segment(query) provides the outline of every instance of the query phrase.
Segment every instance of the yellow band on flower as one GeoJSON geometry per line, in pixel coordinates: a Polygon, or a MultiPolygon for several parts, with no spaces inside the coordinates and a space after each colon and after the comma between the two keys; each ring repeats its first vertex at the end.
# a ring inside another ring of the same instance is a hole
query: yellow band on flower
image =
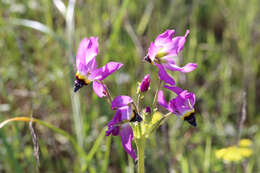
{"type": "Polygon", "coordinates": [[[189,117],[192,113],[195,113],[195,110],[193,108],[192,110],[185,113],[181,118],[183,121],[185,117],[189,117]]]}
{"type": "Polygon", "coordinates": [[[78,71],[76,74],[76,76],[79,80],[83,80],[84,81],[87,86],[91,81],[87,79],[87,76],[86,78],[83,74],[82,76],[78,71]]]}

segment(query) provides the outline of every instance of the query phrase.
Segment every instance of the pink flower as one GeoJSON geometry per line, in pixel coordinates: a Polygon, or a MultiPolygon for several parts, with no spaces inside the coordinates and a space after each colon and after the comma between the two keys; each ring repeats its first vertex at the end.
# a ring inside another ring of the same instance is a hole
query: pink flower
{"type": "Polygon", "coordinates": [[[164,87],[176,93],[177,95],[177,97],[173,99],[172,99],[167,103],[164,97],[163,91],[160,90],[158,94],[158,103],[162,106],[182,119],[189,122],[191,125],[196,126],[195,111],[194,107],[195,103],[195,94],[186,90],[182,90],[181,88],[170,86],[165,85],[164,87]]]}
{"type": "Polygon", "coordinates": [[[171,85],[175,85],[172,83],[174,83],[172,77],[168,75],[165,69],[167,69],[173,71],[178,71],[186,73],[190,72],[196,69],[197,65],[194,63],[189,63],[187,64],[183,67],[179,67],[176,63],[174,59],[183,50],[186,39],[190,31],[188,29],[186,32],[184,36],[180,36],[174,37],[175,30],[166,30],[166,31],[158,36],[157,37],[154,42],[151,42],[150,47],[149,47],[147,56],[144,59],[152,64],[156,65],[159,69],[159,75],[160,79],[171,85]]]}
{"type": "Polygon", "coordinates": [[[96,57],[98,53],[98,38],[96,37],[90,37],[90,38],[91,39],[85,38],[81,41],[77,52],[76,61],[77,70],[75,83],[74,88],[74,92],[76,92],[85,85],[86,85],[90,84],[93,80],[93,88],[96,94],[100,97],[102,97],[107,96],[107,92],[106,87],[101,81],[116,71],[120,69],[123,65],[123,64],[116,62],[110,62],[108,63],[104,66],[100,68],[97,68],[96,57]]]}
{"type": "Polygon", "coordinates": [[[131,97],[127,96],[118,96],[113,100],[112,105],[112,109],[117,109],[113,118],[108,124],[108,131],[107,129],[106,134],[108,137],[111,133],[114,137],[120,135],[121,139],[122,145],[123,146],[125,151],[135,160],[137,159],[136,154],[133,148],[132,149],[133,132],[132,128],[129,123],[130,122],[140,122],[143,120],[142,119],[132,107],[132,105],[133,101],[131,97]]]}

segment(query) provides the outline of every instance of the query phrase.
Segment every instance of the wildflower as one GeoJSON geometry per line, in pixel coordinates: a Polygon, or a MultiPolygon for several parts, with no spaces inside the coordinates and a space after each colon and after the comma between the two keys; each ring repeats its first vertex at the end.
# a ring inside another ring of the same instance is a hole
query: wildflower
{"type": "Polygon", "coordinates": [[[181,117],[181,119],[186,121],[191,124],[191,125],[196,126],[195,111],[194,107],[195,101],[195,94],[186,90],[182,90],[181,88],[170,86],[165,85],[164,87],[168,89],[169,89],[177,94],[177,97],[169,101],[169,103],[168,104],[164,98],[164,96],[163,91],[160,90],[158,94],[158,103],[179,117],[181,117]]]}
{"type": "Polygon", "coordinates": [[[239,146],[242,147],[249,147],[252,143],[252,141],[248,139],[241,139],[239,142],[239,146]]]}
{"type": "Polygon", "coordinates": [[[151,80],[150,76],[151,75],[147,74],[142,81],[140,85],[140,87],[139,87],[141,92],[146,92],[149,88],[151,80]]]}
{"type": "MultiPolygon", "coordinates": [[[[185,67],[179,67],[174,60],[181,51],[183,50],[186,39],[189,33],[189,30],[187,30],[184,36],[179,36],[172,38],[174,36],[175,30],[166,30],[165,32],[161,34],[156,38],[154,42],[151,42],[150,47],[149,47],[147,56],[144,59],[149,62],[149,63],[154,64],[159,68],[159,77],[162,78],[162,75],[160,75],[160,71],[167,74],[168,73],[164,70],[167,69],[173,71],[180,71],[186,73],[190,72],[196,69],[197,65],[194,63],[189,63],[184,66],[185,67]],[[160,64],[160,66],[157,65],[160,64]]],[[[169,83],[169,78],[170,76],[168,74],[167,78],[168,78],[167,82],[164,78],[160,80],[163,80],[167,83],[172,85],[173,84],[169,83]]]]}
{"type": "Polygon", "coordinates": [[[110,62],[108,63],[104,66],[100,68],[97,68],[96,57],[98,53],[98,38],[92,37],[89,38],[91,39],[85,38],[81,41],[77,52],[76,61],[77,70],[75,83],[74,88],[74,92],[76,92],[85,85],[86,85],[90,84],[93,80],[93,88],[96,94],[100,97],[102,97],[107,96],[107,92],[106,87],[101,81],[103,80],[111,74],[119,69],[123,66],[123,64],[116,62],[110,62]]]}
{"type": "Polygon", "coordinates": [[[145,113],[151,114],[149,113],[151,113],[151,109],[148,105],[145,109],[145,113]]]}
{"type": "Polygon", "coordinates": [[[229,147],[220,149],[215,152],[216,158],[221,159],[225,160],[223,161],[236,162],[240,161],[244,158],[246,158],[248,157],[252,154],[252,150],[248,148],[235,146],[231,146],[229,147]]]}
{"type": "Polygon", "coordinates": [[[141,122],[142,118],[138,115],[135,109],[133,109],[133,101],[131,97],[127,96],[118,96],[113,100],[112,105],[112,109],[117,109],[113,118],[108,124],[108,129],[106,132],[106,136],[109,136],[111,133],[114,137],[120,135],[121,137],[122,146],[123,146],[125,151],[135,160],[137,159],[136,154],[133,148],[132,149],[133,132],[132,128],[129,123],[132,122],[141,122]]]}

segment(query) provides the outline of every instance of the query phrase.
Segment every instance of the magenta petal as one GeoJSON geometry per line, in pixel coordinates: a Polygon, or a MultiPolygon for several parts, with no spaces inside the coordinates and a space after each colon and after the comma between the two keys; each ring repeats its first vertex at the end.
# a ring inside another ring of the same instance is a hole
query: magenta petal
{"type": "Polygon", "coordinates": [[[98,52],[98,38],[96,37],[90,37],[89,42],[89,43],[86,48],[86,49],[85,59],[87,65],[90,61],[97,56],[98,52]]]}
{"type": "Polygon", "coordinates": [[[90,80],[103,80],[108,76],[119,69],[123,66],[123,64],[116,62],[110,62],[108,63],[104,66],[91,72],[90,76],[89,77],[90,80]]]}
{"type": "Polygon", "coordinates": [[[98,53],[98,38],[92,37],[89,38],[91,39],[85,38],[80,42],[76,57],[76,61],[77,69],[82,75],[87,75],[90,69],[89,70],[89,66],[93,67],[93,62],[89,64],[89,62],[93,60],[93,58],[95,58],[98,53]]]}
{"type": "Polygon", "coordinates": [[[132,148],[133,132],[131,126],[129,124],[125,124],[121,126],[120,134],[121,138],[121,141],[125,151],[135,160],[137,159],[136,154],[133,148],[132,148]]]}
{"type": "Polygon", "coordinates": [[[174,92],[178,95],[183,91],[181,88],[173,86],[164,85],[164,87],[174,92]]]}
{"type": "Polygon", "coordinates": [[[106,136],[109,136],[111,133],[114,137],[115,136],[119,135],[120,127],[121,126],[112,126],[108,127],[108,130],[106,132],[106,136]]]}
{"type": "Polygon", "coordinates": [[[175,30],[166,30],[166,31],[159,35],[158,36],[155,40],[155,44],[158,45],[160,45],[168,43],[172,41],[172,37],[174,36],[175,32],[175,30]]]}
{"type": "Polygon", "coordinates": [[[178,116],[182,116],[186,113],[193,110],[194,109],[193,107],[195,103],[195,94],[192,93],[187,91],[188,90],[185,90],[180,93],[179,94],[176,98],[171,100],[169,103],[169,108],[173,111],[170,111],[174,113],[178,116]]]}
{"type": "Polygon", "coordinates": [[[129,105],[121,107],[118,109],[117,110],[118,112],[119,110],[121,115],[120,120],[122,121],[126,120],[130,120],[132,112],[132,110],[131,106],[127,106],[129,105]]]}
{"type": "Polygon", "coordinates": [[[196,69],[197,68],[197,64],[193,63],[189,63],[184,66],[185,67],[180,67],[173,63],[168,63],[163,65],[168,69],[172,71],[178,71],[186,73],[190,72],[196,69]]]}
{"type": "Polygon", "coordinates": [[[122,121],[121,116],[121,111],[118,109],[117,109],[113,118],[112,119],[108,124],[109,128],[111,126],[113,126],[121,122],[122,121]]]}
{"type": "Polygon", "coordinates": [[[94,58],[88,62],[87,67],[87,71],[89,72],[94,71],[97,67],[96,58],[94,58]]]}
{"type": "Polygon", "coordinates": [[[112,102],[112,109],[118,108],[121,107],[126,106],[131,103],[133,102],[132,98],[128,96],[117,96],[117,98],[116,96],[112,102]]]}
{"type": "Polygon", "coordinates": [[[186,38],[188,35],[190,31],[188,30],[187,30],[184,36],[180,36],[173,38],[172,43],[173,44],[172,51],[176,52],[174,53],[178,55],[178,53],[182,51],[184,47],[185,41],[186,43],[186,38]]]}
{"type": "Polygon", "coordinates": [[[93,89],[94,91],[98,96],[99,97],[101,98],[107,96],[107,93],[106,86],[99,81],[93,81],[93,89]]]}
{"type": "Polygon", "coordinates": [[[162,65],[158,64],[155,65],[159,68],[158,74],[161,81],[162,80],[166,83],[171,84],[169,85],[174,85],[175,83],[174,79],[168,74],[162,65]]]}
{"type": "Polygon", "coordinates": [[[168,104],[165,99],[164,96],[164,94],[162,90],[161,89],[158,93],[158,99],[157,99],[159,104],[167,109],[168,109],[168,104]]]}
{"type": "Polygon", "coordinates": [[[153,62],[156,56],[156,55],[158,52],[162,47],[163,46],[156,46],[152,41],[148,50],[148,55],[149,59],[153,62]]]}
{"type": "Polygon", "coordinates": [[[189,102],[191,106],[194,106],[195,102],[195,98],[196,100],[195,95],[195,94],[191,92],[189,92],[186,90],[185,90],[178,95],[183,98],[185,100],[189,102]]]}

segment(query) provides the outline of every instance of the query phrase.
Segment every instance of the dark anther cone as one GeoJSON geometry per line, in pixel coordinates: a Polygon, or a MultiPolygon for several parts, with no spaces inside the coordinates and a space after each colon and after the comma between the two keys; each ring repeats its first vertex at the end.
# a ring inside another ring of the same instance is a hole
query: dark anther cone
{"type": "Polygon", "coordinates": [[[141,116],[135,111],[133,111],[134,113],[134,117],[129,121],[132,122],[141,122],[143,120],[141,116]]]}
{"type": "Polygon", "coordinates": [[[143,61],[147,61],[147,62],[151,63],[151,60],[147,54],[143,59],[143,61]]]}
{"type": "Polygon", "coordinates": [[[195,113],[193,113],[187,117],[184,118],[184,120],[188,122],[190,124],[195,127],[197,126],[195,115],[195,113]]]}
{"type": "Polygon", "coordinates": [[[82,80],[76,79],[75,81],[74,88],[74,92],[76,92],[85,85],[84,81],[82,80]]]}

